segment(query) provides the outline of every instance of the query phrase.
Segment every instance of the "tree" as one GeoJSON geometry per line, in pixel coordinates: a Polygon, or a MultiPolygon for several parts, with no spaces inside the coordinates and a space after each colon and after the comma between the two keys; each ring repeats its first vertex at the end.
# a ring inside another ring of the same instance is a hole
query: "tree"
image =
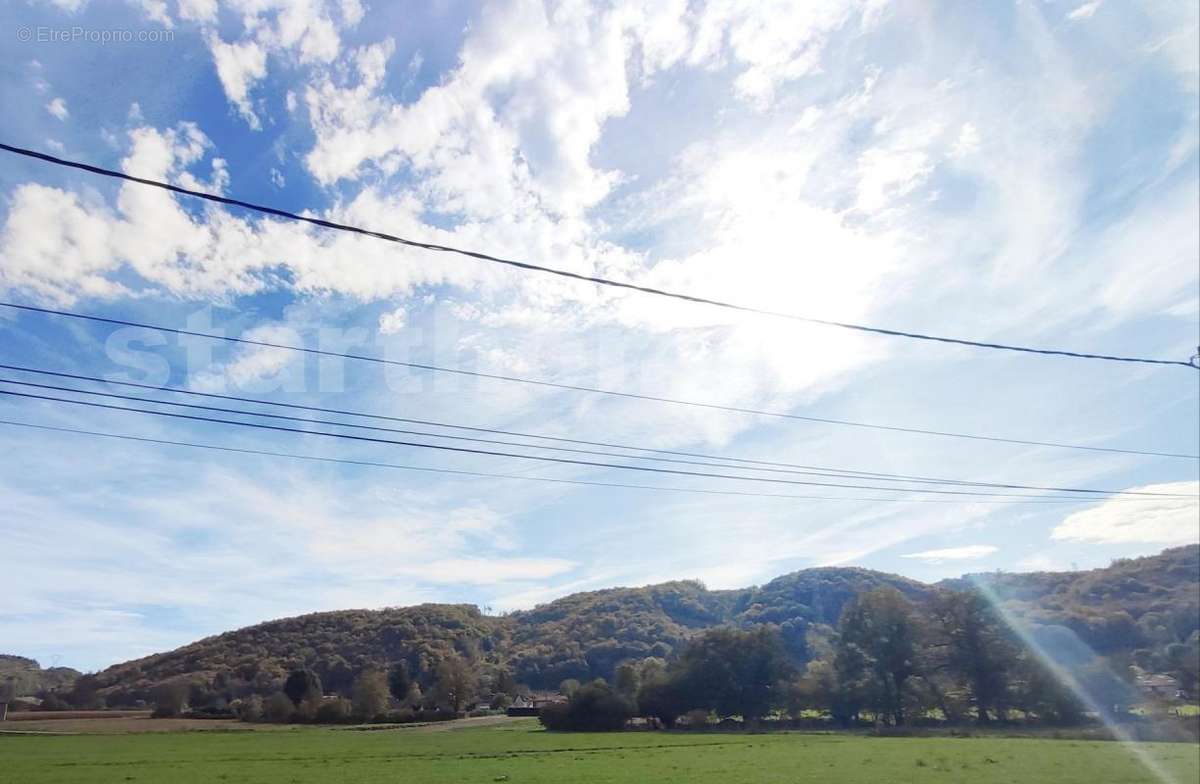
{"type": "Polygon", "coordinates": [[[154,689],[153,696],[155,704],[154,717],[159,718],[167,718],[179,716],[186,709],[189,690],[189,684],[182,682],[176,681],[161,684],[154,689]]]}
{"type": "Polygon", "coordinates": [[[639,714],[645,717],[657,719],[666,728],[672,728],[679,717],[687,708],[685,696],[678,680],[673,678],[663,678],[642,683],[637,693],[637,706],[639,714]]]}
{"type": "Polygon", "coordinates": [[[474,665],[461,656],[453,655],[440,661],[435,670],[435,694],[437,701],[457,713],[473,696],[477,687],[478,679],[474,665]]]}
{"type": "Polygon", "coordinates": [[[930,609],[935,635],[932,647],[935,668],[943,668],[962,681],[969,691],[980,723],[988,723],[990,710],[1002,714],[1009,683],[1009,669],[1018,657],[1018,651],[1007,628],[991,603],[982,592],[973,589],[965,591],[942,591],[933,598],[930,609]]]}
{"type": "Polygon", "coordinates": [[[859,595],[845,607],[839,625],[839,638],[835,656],[835,667],[841,687],[867,703],[879,716],[888,716],[896,726],[905,723],[906,682],[916,673],[916,627],[910,603],[894,588],[882,588],[859,595]]]}
{"type": "Polygon", "coordinates": [[[632,702],[620,694],[600,678],[590,683],[579,687],[565,705],[561,703],[547,705],[539,712],[539,719],[546,728],[552,730],[605,731],[622,729],[635,712],[632,702]]]}
{"type": "Polygon", "coordinates": [[[620,694],[632,700],[637,694],[640,683],[639,669],[633,662],[625,662],[617,666],[614,675],[614,687],[620,694]]]}
{"type": "Polygon", "coordinates": [[[856,690],[844,686],[839,680],[837,670],[833,662],[827,659],[819,659],[808,662],[801,677],[792,682],[789,694],[789,711],[793,717],[798,717],[805,709],[828,713],[833,720],[842,726],[848,726],[857,719],[861,707],[856,690]]]}
{"type": "Polygon", "coordinates": [[[580,688],[580,682],[573,678],[568,678],[560,682],[558,689],[558,693],[569,698],[580,688]]]}
{"type": "Polygon", "coordinates": [[[1071,725],[1079,723],[1084,717],[1084,706],[1076,694],[1056,676],[1052,670],[1032,655],[1026,655],[1019,659],[1014,670],[1015,691],[1016,703],[1021,710],[1035,715],[1043,722],[1060,725],[1071,725]]]}
{"type": "Polygon", "coordinates": [[[104,708],[103,698],[97,693],[100,686],[98,678],[91,674],[85,674],[75,680],[67,697],[68,703],[77,708],[104,708]]]}
{"type": "Polygon", "coordinates": [[[399,702],[403,703],[409,696],[413,682],[409,673],[407,661],[398,661],[389,669],[387,685],[391,695],[399,702]]]}
{"type": "Polygon", "coordinates": [[[1099,709],[1103,721],[1119,721],[1125,717],[1132,705],[1142,699],[1135,686],[1130,682],[1129,669],[1097,657],[1094,661],[1074,674],[1083,691],[1099,709]]]}
{"type": "Polygon", "coordinates": [[[776,629],[766,624],[746,630],[721,628],[708,631],[691,641],[682,654],[678,667],[680,682],[688,706],[712,709],[722,716],[739,715],[750,725],[784,701],[785,691],[783,685],[793,672],[788,654],[776,629]]]}
{"type": "Polygon", "coordinates": [[[238,701],[234,705],[235,712],[239,719],[244,722],[257,722],[262,720],[264,712],[264,704],[260,695],[255,694],[238,701]]]}
{"type": "Polygon", "coordinates": [[[1172,643],[1164,648],[1164,656],[1166,665],[1173,676],[1177,678],[1181,689],[1190,700],[1194,701],[1200,693],[1200,637],[1193,633],[1188,643],[1172,643]]]}
{"type": "Polygon", "coordinates": [[[387,711],[389,692],[389,678],[384,672],[377,670],[366,670],[360,674],[354,682],[352,692],[353,712],[358,716],[366,720],[370,720],[387,711]]]}
{"type": "Polygon", "coordinates": [[[285,723],[291,720],[295,712],[295,705],[290,697],[285,692],[276,692],[267,699],[263,708],[263,715],[269,721],[279,723],[285,723]]]}
{"type": "Polygon", "coordinates": [[[311,670],[305,668],[292,671],[285,682],[283,691],[296,707],[304,700],[315,696],[319,699],[322,694],[322,687],[319,677],[311,670]]]}
{"type": "Polygon", "coordinates": [[[519,689],[518,685],[511,671],[506,667],[499,667],[494,671],[492,679],[492,688],[493,692],[511,697],[516,695],[519,689]]]}

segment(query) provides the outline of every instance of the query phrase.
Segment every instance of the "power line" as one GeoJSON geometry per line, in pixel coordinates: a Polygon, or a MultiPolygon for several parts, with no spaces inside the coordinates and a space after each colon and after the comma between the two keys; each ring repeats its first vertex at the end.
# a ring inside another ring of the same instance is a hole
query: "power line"
{"type": "MultiPolygon", "coordinates": [[[[0,419],[0,424],[40,430],[100,437],[159,445],[178,446],[232,453],[377,468],[404,470],[442,474],[575,485],[713,495],[831,501],[902,503],[965,503],[959,500],[888,497],[818,496],[646,485],[494,473],[328,457],[154,438],[0,419]]],[[[1092,499],[1047,496],[1034,499],[1008,501],[973,499],[969,503],[1007,505],[1049,503],[1085,503],[1092,499]]],[[[1149,499],[1117,499],[1128,501],[1145,500],[1149,499]]]]}
{"type": "Polygon", "coordinates": [[[881,481],[1028,490],[1113,496],[1191,497],[1183,494],[1034,485],[872,473],[868,476],[828,471],[811,471],[732,465],[727,463],[632,455],[605,451],[547,446],[495,439],[459,436],[421,431],[267,413],[166,400],[0,378],[0,383],[130,401],[163,405],[228,414],[257,417],[308,424],[315,424],[433,438],[533,449],[538,449],[630,459],[639,459],[707,467],[771,473],[846,479],[873,479],[881,481]]]}
{"type": "MultiPolygon", "coordinates": [[[[184,395],[331,414],[484,433],[495,434],[616,449],[633,450],[651,453],[786,468],[821,470],[862,477],[887,476],[909,479],[928,478],[894,474],[763,460],[676,450],[663,449],[532,433],[494,428],[479,427],[414,418],[402,417],[334,408],[275,401],[257,398],[200,391],[165,385],[161,386],[135,382],[114,380],[102,377],[48,370],[0,363],[0,369],[154,391],[165,391],[184,395]]],[[[625,457],[642,459],[637,455],[620,455],[625,457]]]]}
{"type": "MultiPolygon", "coordinates": [[[[95,376],[34,368],[0,363],[0,369],[109,385],[186,395],[190,396],[330,414],[459,430],[608,448],[746,464],[803,470],[807,472],[831,472],[823,475],[833,475],[865,479],[881,478],[941,484],[1011,487],[1023,489],[1051,489],[1024,485],[1010,485],[954,479],[871,471],[746,458],[580,439],[493,428],[478,427],[437,421],[275,401],[258,398],[199,391],[170,386],[162,386],[126,381],[121,381],[95,376]]],[[[635,459],[655,459],[637,455],[605,453],[600,454],[635,459]]],[[[441,434],[425,434],[437,437],[454,438],[441,434]]],[[[48,387],[65,391],[71,388],[48,387]]],[[[92,394],[82,390],[70,390],[92,394]]]]}
{"type": "Polygon", "coordinates": [[[845,484],[768,477],[744,476],[637,465],[606,463],[579,459],[532,455],[447,445],[387,439],[367,436],[294,428],[282,426],[115,405],[0,389],[0,395],[70,404],[131,413],[145,414],[194,421],[207,422],[272,431],[312,435],[370,443],[419,448],[466,454],[483,455],[598,468],[626,470],[663,474],[776,484],[870,490],[897,491],[943,495],[997,497],[1043,497],[1038,495],[916,488],[900,488],[885,486],[845,484]]]}
{"type": "Polygon", "coordinates": [[[22,156],[99,175],[158,188],[175,193],[326,228],[365,236],[424,250],[456,254],[474,259],[601,285],[736,311],[787,319],[795,321],[888,336],[1006,351],[1130,363],[1182,366],[1197,369],[1190,361],[1154,359],[1037,348],[940,336],[815,318],[743,305],[588,275],[440,244],[423,242],[347,224],[339,223],[254,203],[181,187],[166,182],[133,176],[123,172],[65,159],[28,149],[0,143],[0,149],[22,156]]]}
{"type": "Polygon", "coordinates": [[[729,412],[741,414],[905,433],[1031,446],[1159,457],[1200,460],[1200,455],[1073,444],[992,436],[870,423],[858,421],[819,417],[680,399],[570,384],[383,358],[353,353],[333,351],[209,333],[67,311],[0,301],[0,306],[23,311],[130,327],[157,330],[173,334],[224,341],[236,344],[287,350],[318,356],[336,357],[398,367],[525,384],[543,387],[729,412]]]}

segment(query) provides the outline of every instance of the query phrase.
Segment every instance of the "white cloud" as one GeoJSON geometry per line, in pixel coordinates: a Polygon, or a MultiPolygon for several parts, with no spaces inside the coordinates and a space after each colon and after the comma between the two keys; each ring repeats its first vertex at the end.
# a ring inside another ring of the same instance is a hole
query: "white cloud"
{"type": "Polygon", "coordinates": [[[241,26],[234,40],[226,41],[209,25],[215,24],[218,15],[216,5],[205,0],[187,0],[180,8],[180,17],[205,24],[205,35],[222,85],[228,99],[252,129],[261,129],[262,123],[251,94],[259,83],[267,77],[270,58],[280,58],[289,65],[306,66],[332,64],[341,52],[341,31],[355,27],[363,16],[363,7],[356,1],[328,2],[324,0],[233,0],[228,7],[237,12],[241,26]]]}
{"type": "Polygon", "coordinates": [[[961,158],[974,153],[978,151],[980,143],[980,136],[978,130],[974,124],[967,122],[962,125],[958,138],[950,152],[951,158],[961,158]]]}
{"type": "Polygon", "coordinates": [[[45,106],[46,110],[54,117],[61,121],[65,121],[69,116],[69,112],[65,100],[60,97],[56,97],[45,106]]]}
{"type": "Polygon", "coordinates": [[[407,322],[407,315],[404,308],[397,308],[381,315],[379,321],[379,331],[383,334],[394,334],[403,330],[407,322]]]}
{"type": "Polygon", "coordinates": [[[856,11],[862,14],[865,23],[874,18],[873,8],[877,3],[836,0],[818,0],[802,3],[781,2],[765,3],[752,0],[735,0],[728,2],[711,2],[704,4],[695,19],[695,37],[687,59],[694,64],[705,63],[716,65],[727,55],[743,69],[734,82],[737,93],[760,108],[770,107],[779,85],[819,71],[821,54],[828,36],[851,19],[856,11]]]}
{"type": "Polygon", "coordinates": [[[218,8],[217,0],[178,0],[180,17],[185,20],[199,22],[215,22],[217,18],[218,8]]]}
{"type": "MultiPolygon", "coordinates": [[[[264,346],[249,346],[239,350],[238,356],[226,364],[191,373],[189,384],[193,389],[206,392],[224,392],[229,384],[238,389],[248,391],[272,391],[278,388],[303,389],[303,355],[291,350],[264,346]]],[[[294,330],[284,325],[261,325],[247,332],[243,337],[248,340],[260,341],[282,345],[303,345],[304,339],[294,330]]]]}
{"type": "Polygon", "coordinates": [[[1200,543],[1200,501],[1196,498],[1200,490],[1200,482],[1187,481],[1133,487],[1130,491],[1187,494],[1191,498],[1167,498],[1151,501],[1124,502],[1119,498],[1111,499],[1091,508],[1071,514],[1052,530],[1051,538],[1058,541],[1069,541],[1102,544],[1126,544],[1180,545],[1200,543]]]}
{"type": "Polygon", "coordinates": [[[49,3],[62,10],[73,13],[81,9],[87,4],[88,0],[48,0],[49,3]]]}
{"type": "Polygon", "coordinates": [[[143,12],[147,18],[160,24],[169,29],[174,28],[174,22],[167,9],[167,4],[166,0],[138,0],[143,12]]]}
{"type": "Polygon", "coordinates": [[[921,560],[933,564],[938,564],[948,561],[977,560],[996,553],[998,548],[994,546],[984,545],[968,545],[957,547],[931,550],[901,555],[902,558],[921,560]]]}
{"type": "Polygon", "coordinates": [[[1102,4],[1101,0],[1091,0],[1090,2],[1086,2],[1078,6],[1067,14],[1067,18],[1072,21],[1079,21],[1089,19],[1095,14],[1102,4]]]}
{"type": "Polygon", "coordinates": [[[228,98],[237,107],[239,112],[253,130],[261,130],[261,122],[254,109],[250,96],[250,91],[254,84],[265,77],[267,72],[266,64],[267,56],[266,50],[255,41],[247,41],[236,43],[226,43],[215,33],[209,33],[207,41],[223,88],[228,98]]]}

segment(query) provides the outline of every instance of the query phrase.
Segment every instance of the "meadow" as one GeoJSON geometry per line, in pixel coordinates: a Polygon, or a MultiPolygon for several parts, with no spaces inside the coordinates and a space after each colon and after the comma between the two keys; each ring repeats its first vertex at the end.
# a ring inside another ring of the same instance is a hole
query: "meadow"
{"type": "MultiPolygon", "coordinates": [[[[301,727],[291,728],[125,733],[108,724],[111,734],[0,734],[0,779],[25,784],[103,784],[107,782],[167,782],[174,784],[227,781],[248,784],[443,782],[581,782],[612,784],[653,781],[704,782],[844,782],[848,783],[970,781],[974,784],[1029,782],[1129,784],[1160,781],[1127,748],[1115,742],[991,737],[886,738],[851,735],[789,733],[552,733],[542,730],[534,719],[481,726],[372,729],[301,727]]],[[[1195,744],[1147,744],[1137,746],[1178,782],[1198,780],[1200,752],[1195,744]]]]}

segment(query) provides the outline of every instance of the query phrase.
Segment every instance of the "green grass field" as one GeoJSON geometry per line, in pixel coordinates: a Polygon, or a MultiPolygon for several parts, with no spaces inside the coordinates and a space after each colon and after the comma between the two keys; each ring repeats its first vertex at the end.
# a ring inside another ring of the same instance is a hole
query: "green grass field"
{"type": "MultiPolygon", "coordinates": [[[[415,728],[367,731],[317,728],[282,729],[274,731],[218,731],[72,736],[0,735],[0,780],[25,784],[101,784],[112,782],[276,784],[346,782],[555,782],[684,782],[732,784],[739,782],[970,782],[977,784],[1028,782],[1111,784],[1158,781],[1125,746],[1111,742],[989,738],[888,738],[790,733],[751,735],[712,733],[547,734],[531,719],[499,726],[442,731],[415,728]]],[[[1179,782],[1194,782],[1200,774],[1200,751],[1195,744],[1143,744],[1139,747],[1179,782]]]]}

